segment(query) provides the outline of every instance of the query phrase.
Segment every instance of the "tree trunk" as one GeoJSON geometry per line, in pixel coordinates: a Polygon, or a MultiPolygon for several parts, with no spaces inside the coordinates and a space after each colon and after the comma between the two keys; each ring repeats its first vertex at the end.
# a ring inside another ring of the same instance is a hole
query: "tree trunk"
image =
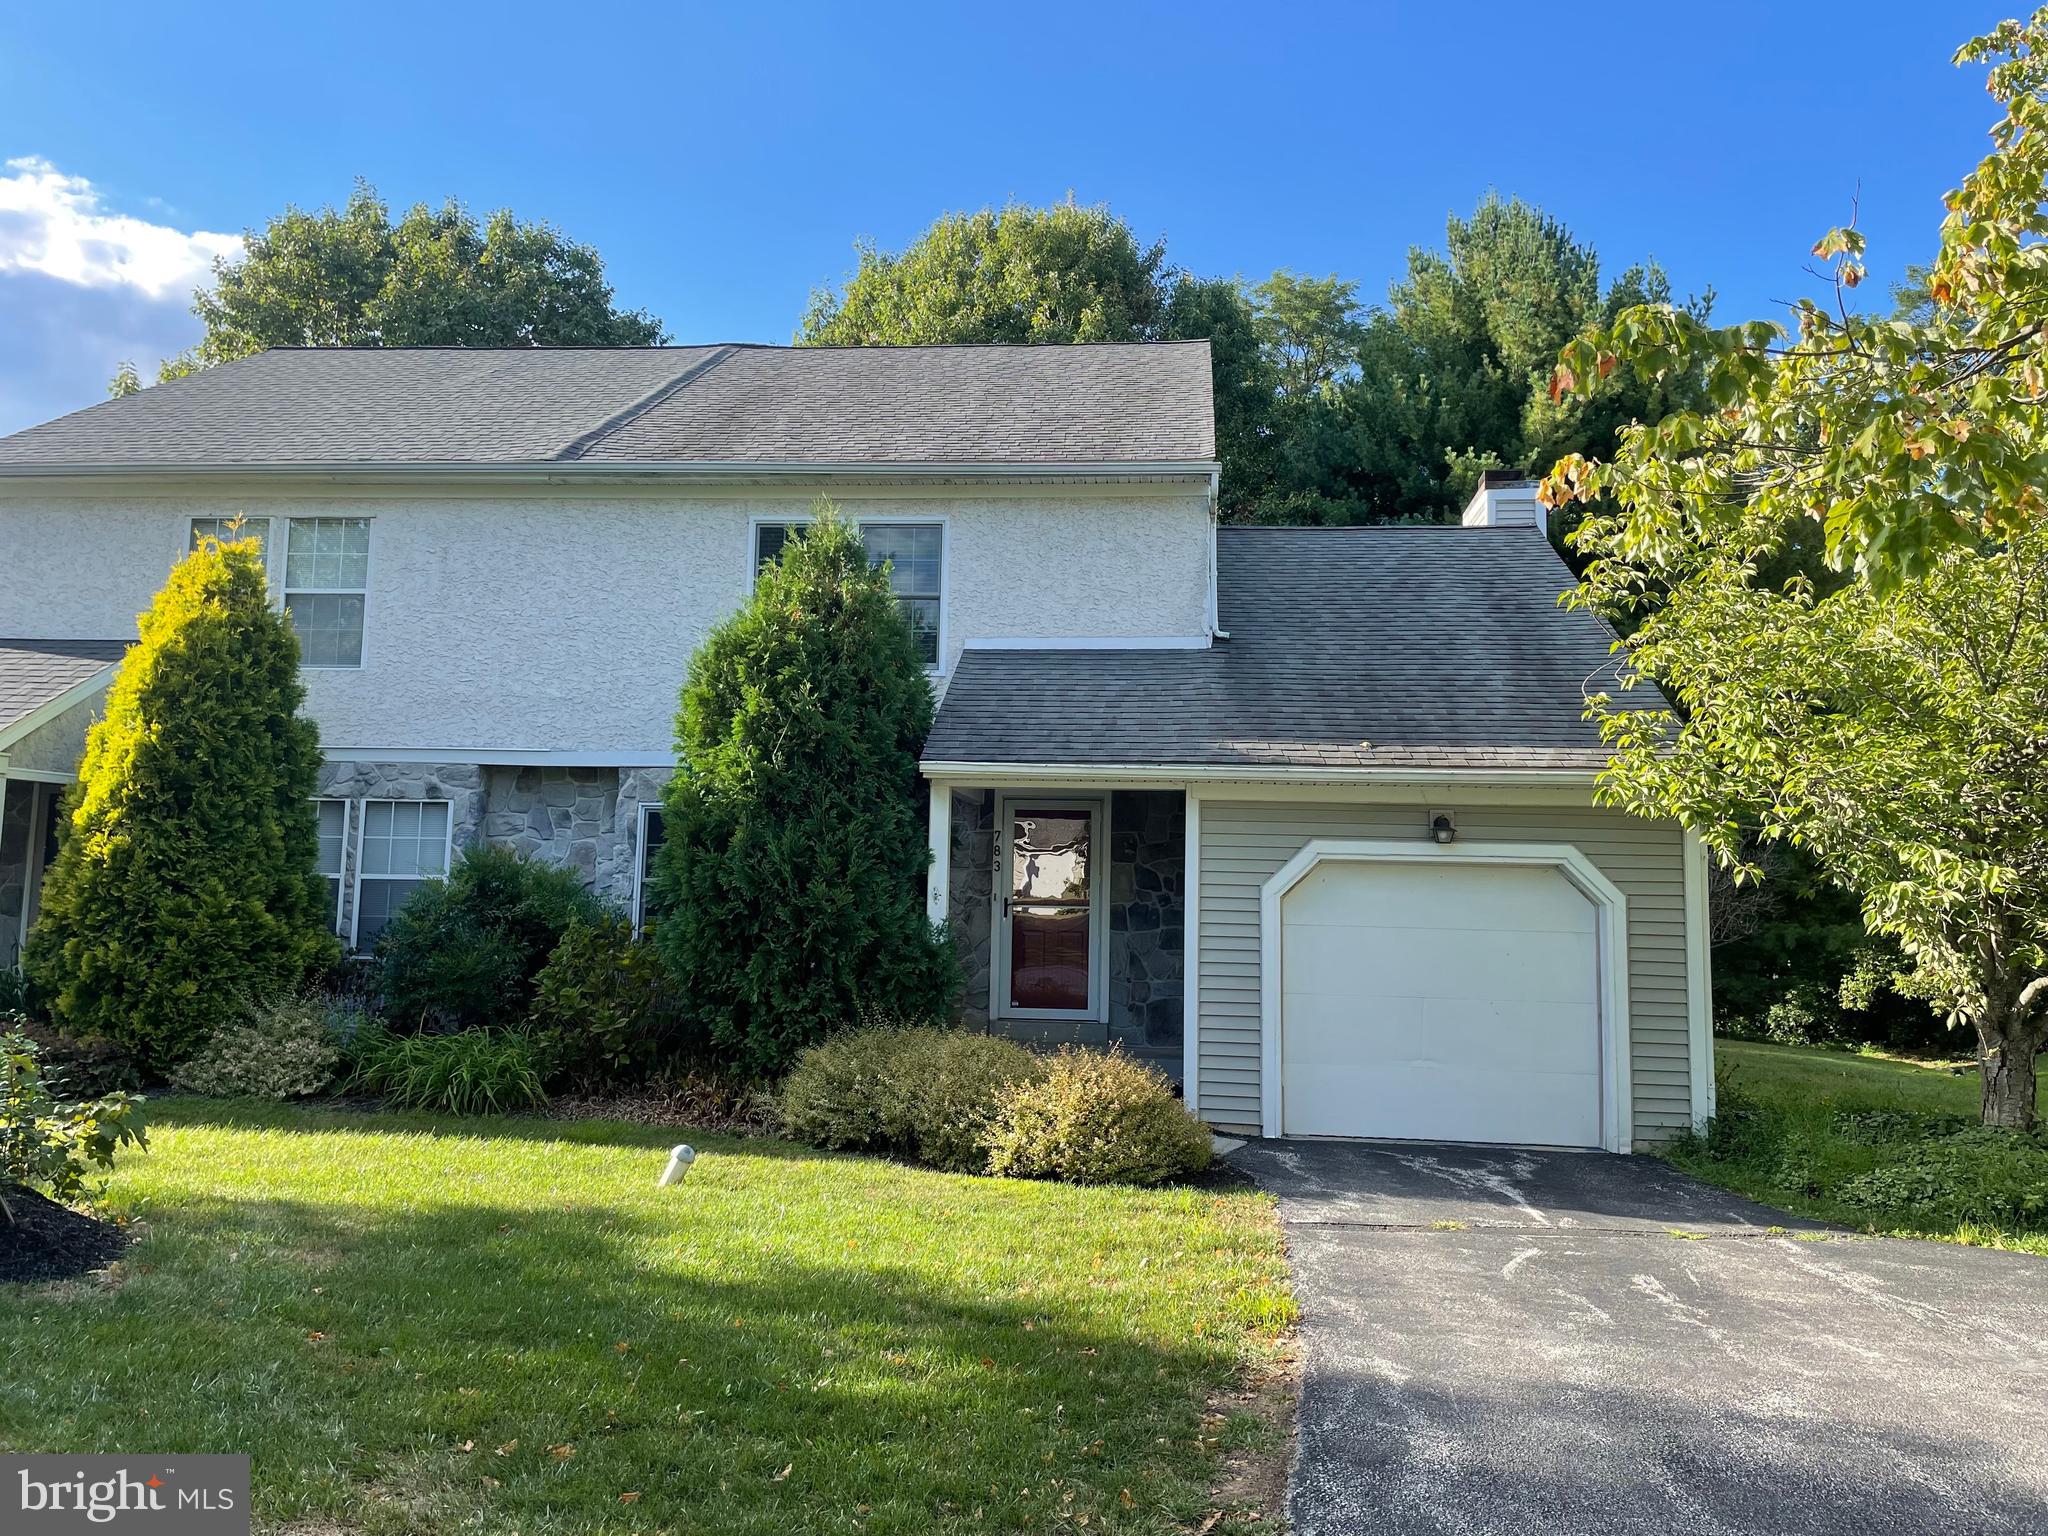
{"type": "Polygon", "coordinates": [[[2004,1031],[1996,1033],[1988,1020],[1979,1029],[1978,1055],[1982,1085],[1981,1111],[1982,1123],[2030,1131],[2036,1119],[2036,1056],[2038,1043],[2033,1032],[2022,1023],[2010,1023],[2004,1031]]]}

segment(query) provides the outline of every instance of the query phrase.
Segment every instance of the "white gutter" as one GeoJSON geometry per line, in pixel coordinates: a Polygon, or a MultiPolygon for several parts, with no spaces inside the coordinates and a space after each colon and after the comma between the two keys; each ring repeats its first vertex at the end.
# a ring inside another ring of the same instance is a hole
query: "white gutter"
{"type": "Polygon", "coordinates": [[[0,464],[0,479],[302,479],[317,482],[455,480],[565,482],[706,482],[870,479],[940,481],[1207,479],[1213,490],[1219,470],[1217,462],[1170,460],[1032,463],[884,461],[656,461],[624,463],[565,460],[494,463],[442,461],[187,463],[0,464]]]}
{"type": "Polygon", "coordinates": [[[1597,784],[1598,769],[1435,768],[1287,766],[1194,766],[1167,764],[1029,764],[933,760],[920,763],[920,772],[927,780],[1024,780],[1032,783],[1073,782],[1105,783],[1168,781],[1175,782],[1286,783],[1338,785],[1358,784],[1592,788],[1597,784]]]}

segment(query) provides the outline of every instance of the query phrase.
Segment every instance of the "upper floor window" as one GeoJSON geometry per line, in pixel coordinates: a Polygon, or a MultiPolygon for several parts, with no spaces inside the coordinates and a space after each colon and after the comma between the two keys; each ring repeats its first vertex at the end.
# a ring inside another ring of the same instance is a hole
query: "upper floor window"
{"type": "Polygon", "coordinates": [[[212,538],[224,543],[253,538],[258,540],[261,561],[267,573],[270,541],[270,519],[266,517],[237,518],[233,517],[196,517],[191,520],[190,548],[196,550],[204,539],[212,538]]]}
{"type": "Polygon", "coordinates": [[[303,665],[315,667],[358,667],[362,664],[370,531],[368,518],[291,518],[285,564],[284,596],[301,644],[303,665]]]}
{"type": "Polygon", "coordinates": [[[943,524],[919,522],[915,523],[864,523],[860,527],[871,565],[888,565],[898,607],[910,627],[925,665],[936,666],[939,658],[939,633],[942,598],[943,524]]]}
{"type": "MultiPolygon", "coordinates": [[[[889,565],[898,607],[911,629],[924,665],[935,668],[939,660],[939,636],[943,602],[944,526],[941,522],[877,522],[858,524],[871,566],[889,565]]],[[[754,564],[756,575],[781,554],[789,540],[802,535],[804,521],[755,523],[754,564]]]]}

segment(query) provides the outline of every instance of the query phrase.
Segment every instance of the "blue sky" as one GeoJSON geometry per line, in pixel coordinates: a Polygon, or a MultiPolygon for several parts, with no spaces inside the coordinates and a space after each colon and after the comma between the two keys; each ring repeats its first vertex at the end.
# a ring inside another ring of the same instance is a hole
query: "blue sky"
{"type": "Polygon", "coordinates": [[[1978,71],[1948,64],[1956,44],[2022,4],[1714,4],[1202,4],[1035,6],[741,5],[250,6],[11,6],[0,22],[0,350],[0,432],[93,402],[121,357],[145,366],[197,335],[185,306],[211,255],[283,205],[338,202],[364,174],[396,205],[447,196],[551,220],[602,250],[622,302],[657,312],[678,340],[787,340],[813,285],[843,276],[859,235],[901,246],[939,213],[1016,199],[1107,202],[1144,237],[1166,236],[1172,261],[1200,273],[1339,272],[1377,300],[1414,243],[1439,244],[1445,220],[1492,188],[1537,202],[1597,247],[1609,272],[1654,254],[1683,293],[1714,286],[1721,319],[1745,318],[1814,286],[1807,248],[1858,199],[1880,285],[1933,248],[1941,195],[1983,154],[1993,113],[1978,71]]]}

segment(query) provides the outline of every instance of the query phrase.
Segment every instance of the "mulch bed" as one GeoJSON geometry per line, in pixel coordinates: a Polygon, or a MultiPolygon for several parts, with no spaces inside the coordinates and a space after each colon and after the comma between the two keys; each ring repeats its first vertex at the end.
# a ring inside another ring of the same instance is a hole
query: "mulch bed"
{"type": "Polygon", "coordinates": [[[0,1282],[37,1282],[73,1278],[104,1267],[118,1257],[128,1244],[129,1235],[119,1227],[81,1214],[20,1186],[8,1186],[4,1196],[14,1218],[11,1223],[0,1215],[0,1282]]]}

